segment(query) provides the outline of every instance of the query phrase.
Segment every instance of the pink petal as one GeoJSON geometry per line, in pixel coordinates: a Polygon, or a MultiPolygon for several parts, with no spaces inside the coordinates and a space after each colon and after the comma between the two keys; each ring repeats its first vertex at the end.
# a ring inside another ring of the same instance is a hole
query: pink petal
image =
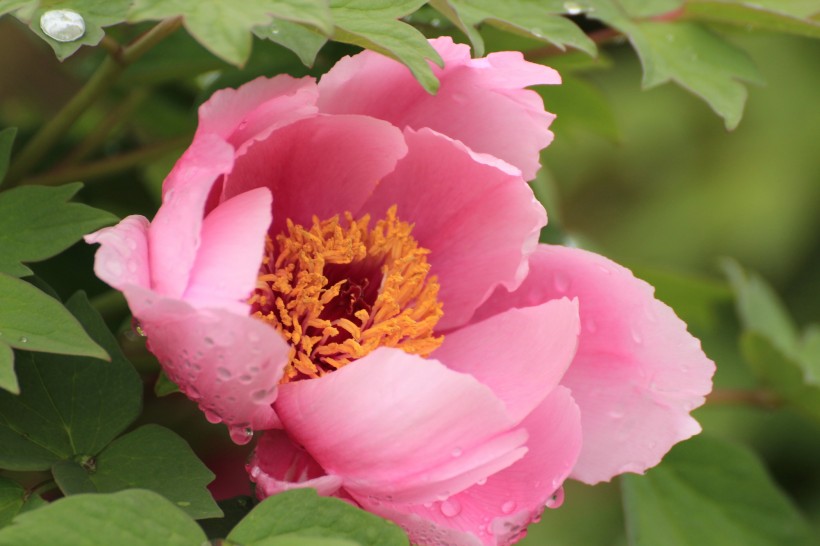
{"type": "Polygon", "coordinates": [[[546,224],[546,214],[514,167],[494,158],[472,152],[462,144],[425,128],[421,131],[405,130],[405,137],[410,151],[398,164],[395,171],[383,180],[363,209],[380,219],[392,205],[398,204],[398,218],[415,225],[413,235],[422,246],[430,250],[431,273],[437,275],[441,284],[440,298],[443,303],[444,315],[438,326],[442,331],[465,323],[499,283],[513,289],[526,275],[526,256],[535,248],[540,230],[546,224]]]}
{"type": "Polygon", "coordinates": [[[220,309],[196,309],[182,301],[163,298],[132,287],[125,291],[131,308],[148,338],[148,347],[161,363],[164,370],[188,397],[195,400],[211,422],[225,421],[237,443],[245,443],[250,439],[243,430],[248,427],[258,430],[270,428],[279,424],[271,405],[276,398],[278,384],[288,357],[290,347],[280,334],[263,322],[220,309]]]}
{"type": "Polygon", "coordinates": [[[256,494],[261,499],[285,491],[298,488],[312,488],[317,490],[318,494],[325,496],[333,496],[340,488],[343,479],[337,476],[327,475],[319,464],[302,448],[294,444],[284,431],[272,430],[264,433],[259,440],[253,453],[246,467],[251,478],[256,484],[256,494]]]}
{"type": "Polygon", "coordinates": [[[451,495],[508,466],[523,455],[526,432],[515,429],[501,401],[486,387],[468,375],[451,371],[435,360],[429,360],[394,349],[382,348],[351,364],[321,378],[282,385],[275,407],[285,429],[330,474],[343,477],[345,489],[352,493],[399,501],[426,502],[451,495]]]}
{"type": "Polygon", "coordinates": [[[577,355],[561,383],[570,388],[581,410],[585,444],[572,477],[588,483],[603,481],[623,472],[641,472],[657,464],[672,445],[699,432],[701,427],[688,413],[703,404],[705,395],[711,390],[714,363],[705,356],[698,340],[688,333],[685,325],[669,307],[654,298],[651,286],[633,276],[630,271],[601,256],[577,249],[542,244],[530,259],[530,275],[512,296],[499,290],[476,315],[480,318],[513,306],[522,307],[561,297],[578,297],[582,327],[577,355]]]}
{"type": "Polygon", "coordinates": [[[519,167],[527,180],[533,179],[539,167],[539,152],[551,142],[554,135],[547,129],[555,116],[544,111],[543,103],[537,93],[522,88],[534,85],[560,83],[560,76],[551,68],[525,61],[519,52],[494,53],[479,59],[471,59],[467,45],[454,44],[448,36],[430,41],[445,61],[445,68],[432,67],[441,83],[439,91],[433,96],[425,92],[403,65],[369,50],[341,60],[319,82],[319,107],[322,112],[337,114],[363,114],[386,120],[401,128],[408,127],[419,129],[427,127],[462,141],[475,151],[491,154],[519,167]],[[465,107],[472,113],[465,116],[465,107]]]}
{"type": "Polygon", "coordinates": [[[134,215],[125,218],[117,225],[101,229],[94,233],[85,236],[85,241],[89,244],[100,243],[100,247],[97,251],[95,257],[94,270],[97,277],[116,289],[122,290],[125,286],[134,285],[144,288],[150,288],[150,271],[148,259],[148,231],[149,223],[147,219],[141,216],[134,215]]]}
{"type": "Polygon", "coordinates": [[[508,310],[445,335],[444,344],[431,355],[453,370],[470,374],[491,389],[505,404],[513,420],[519,421],[531,413],[558,384],[574,357],[580,330],[577,301],[564,298],[531,307],[508,310]]]}
{"type": "Polygon", "coordinates": [[[163,203],[151,224],[149,235],[149,254],[151,269],[152,287],[161,294],[175,298],[182,296],[187,285],[200,243],[202,222],[206,201],[212,186],[220,176],[230,171],[233,164],[233,149],[228,143],[213,135],[205,135],[195,141],[178,161],[164,183],[163,203]]]}
{"type": "Polygon", "coordinates": [[[559,492],[581,450],[581,428],[579,411],[567,388],[558,387],[523,422],[530,435],[527,445],[528,451],[524,457],[509,467],[489,477],[484,484],[476,485],[454,496],[428,505],[375,502],[365,497],[353,497],[366,509],[396,522],[408,532],[411,542],[421,544],[433,544],[432,537],[441,537],[441,543],[458,545],[479,544],[490,546],[511,544],[521,538],[528,524],[537,519],[553,495],[559,492]]]}
{"type": "Polygon", "coordinates": [[[298,224],[309,225],[314,215],[323,220],[341,212],[358,210],[382,178],[395,168],[397,160],[406,154],[405,140],[398,130],[385,122],[360,116],[320,116],[299,121],[272,133],[268,138],[249,147],[246,154],[238,157],[234,170],[225,183],[224,198],[229,198],[254,188],[265,187],[270,189],[274,197],[272,235],[282,232],[288,217],[298,224]]]}
{"type": "Polygon", "coordinates": [[[207,216],[202,224],[201,243],[184,299],[196,307],[218,307],[234,311],[239,314],[248,314],[249,307],[245,301],[254,289],[265,245],[265,236],[271,222],[271,196],[268,188],[259,188],[242,194],[222,203],[207,216]]]}
{"type": "Polygon", "coordinates": [[[287,75],[280,75],[273,78],[260,77],[243,85],[237,89],[225,89],[215,92],[211,98],[199,108],[199,124],[195,139],[208,134],[214,134],[228,142],[238,151],[253,140],[263,139],[274,130],[302,118],[314,115],[318,110],[315,103],[319,93],[315,81],[311,78],[296,79],[287,75]]]}

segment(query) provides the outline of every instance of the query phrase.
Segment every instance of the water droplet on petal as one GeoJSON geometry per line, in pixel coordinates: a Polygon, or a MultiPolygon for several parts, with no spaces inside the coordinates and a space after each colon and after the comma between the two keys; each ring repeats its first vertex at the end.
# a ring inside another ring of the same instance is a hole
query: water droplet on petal
{"type": "Polygon", "coordinates": [[[559,487],[547,501],[545,504],[546,508],[554,509],[558,508],[563,504],[565,496],[563,487],[559,487]]]}
{"type": "Polygon", "coordinates": [[[209,337],[205,337],[204,339],[204,343],[207,345],[212,345],[214,344],[214,340],[213,339],[209,337]]]}
{"type": "Polygon", "coordinates": [[[132,328],[138,335],[142,337],[146,337],[146,333],[145,332],[141,326],[140,322],[135,318],[132,318],[132,320],[131,324],[132,328]]]}
{"type": "Polygon", "coordinates": [[[253,401],[259,403],[257,402],[262,402],[266,397],[268,393],[268,391],[264,389],[259,389],[261,390],[254,391],[251,396],[253,401]]]}
{"type": "Polygon", "coordinates": [[[215,424],[220,423],[222,420],[220,416],[213,412],[208,410],[204,410],[204,414],[206,418],[210,423],[215,424]]]}
{"type": "Polygon", "coordinates": [[[568,1],[564,3],[564,8],[569,15],[577,15],[583,12],[583,7],[579,4],[575,2],[568,1]]]}
{"type": "Polygon", "coordinates": [[[569,286],[569,279],[563,274],[559,272],[556,272],[553,280],[555,289],[562,293],[566,292],[569,286]]]}
{"type": "Polygon", "coordinates": [[[513,501],[507,501],[501,506],[501,510],[504,514],[508,514],[512,513],[515,509],[517,504],[513,501]]]}
{"type": "Polygon", "coordinates": [[[252,439],[253,435],[253,430],[247,427],[230,427],[230,434],[231,438],[236,444],[241,445],[247,444],[252,439]]]}
{"type": "Polygon", "coordinates": [[[641,334],[634,325],[631,329],[631,334],[633,341],[637,344],[641,344],[643,340],[641,334]]]}
{"type": "Polygon", "coordinates": [[[587,319],[585,322],[585,326],[586,330],[590,333],[595,333],[597,330],[597,325],[595,321],[591,319],[587,319]]]}
{"type": "Polygon", "coordinates": [[[455,499],[448,499],[440,504],[440,512],[447,517],[454,517],[458,515],[461,511],[461,506],[459,502],[455,499]]]}
{"type": "Polygon", "coordinates": [[[239,378],[239,382],[246,384],[250,383],[254,380],[253,379],[252,375],[248,374],[242,374],[239,378]]]}
{"type": "Polygon", "coordinates": [[[51,38],[59,42],[70,42],[75,41],[82,37],[85,33],[85,23],[83,17],[79,14],[73,11],[64,9],[58,10],[50,10],[43,13],[40,19],[40,27],[45,34],[51,38]]]}
{"type": "Polygon", "coordinates": [[[463,451],[461,448],[457,447],[451,452],[452,457],[459,457],[462,455],[463,451]]]}
{"type": "Polygon", "coordinates": [[[487,482],[487,478],[481,478],[476,482],[478,486],[485,485],[487,482]]]}
{"type": "Polygon", "coordinates": [[[231,371],[228,369],[223,367],[219,367],[216,369],[217,375],[220,379],[227,380],[231,378],[232,376],[231,371]]]}

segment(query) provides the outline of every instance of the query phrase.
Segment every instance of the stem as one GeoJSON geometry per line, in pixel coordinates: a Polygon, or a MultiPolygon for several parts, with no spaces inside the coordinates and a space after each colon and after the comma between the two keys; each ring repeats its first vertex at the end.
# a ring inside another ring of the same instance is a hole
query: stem
{"type": "MultiPolygon", "coordinates": [[[[17,157],[8,174],[7,181],[9,186],[14,185],[37,165],[59,139],[88,108],[98,100],[114,83],[123,70],[160,41],[181,26],[181,18],[175,18],[162,21],[127,47],[118,49],[105,59],[88,82],[27,144],[17,157]]],[[[106,46],[110,51],[111,43],[106,41],[106,46]]]]}
{"type": "Polygon", "coordinates": [[[766,409],[771,409],[779,407],[782,403],[779,397],[773,393],[765,390],[722,389],[713,391],[707,398],[707,405],[746,405],[766,409]]]}
{"type": "Polygon", "coordinates": [[[94,162],[53,171],[26,179],[19,183],[23,185],[34,185],[53,186],[80,180],[87,182],[94,178],[98,178],[132,168],[145,162],[162,156],[172,151],[184,148],[190,141],[190,136],[185,136],[158,143],[133,151],[94,162]]]}

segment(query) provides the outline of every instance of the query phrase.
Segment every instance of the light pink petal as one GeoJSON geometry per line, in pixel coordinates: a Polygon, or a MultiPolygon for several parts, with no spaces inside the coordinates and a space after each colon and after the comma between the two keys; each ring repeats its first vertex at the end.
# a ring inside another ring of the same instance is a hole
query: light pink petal
{"type": "Polygon", "coordinates": [[[314,488],[321,496],[334,496],[340,488],[343,479],[337,476],[327,475],[320,465],[302,448],[294,444],[284,431],[272,430],[264,433],[260,438],[246,467],[251,479],[256,485],[256,494],[261,499],[285,491],[298,488],[314,488]]]}
{"type": "Polygon", "coordinates": [[[577,355],[561,383],[570,388],[581,410],[585,445],[572,477],[588,483],[603,481],[623,472],[641,472],[657,464],[672,445],[700,432],[700,426],[688,413],[703,404],[705,395],[710,392],[715,365],[702,352],[699,341],[688,333],[685,325],[669,307],[654,298],[651,286],[633,276],[629,270],[599,255],[577,249],[542,244],[530,260],[530,275],[512,296],[499,290],[477,314],[478,318],[494,314],[511,306],[522,307],[561,297],[578,297],[582,327],[577,355]]]}
{"type": "Polygon", "coordinates": [[[321,378],[282,385],[275,406],[285,429],[329,474],[341,476],[347,491],[376,498],[407,502],[427,502],[456,493],[517,461],[527,451],[521,447],[527,436],[523,429],[515,429],[501,401],[486,387],[468,375],[453,372],[438,362],[405,353],[399,350],[382,348],[351,364],[321,378]]]}
{"type": "Polygon", "coordinates": [[[441,347],[431,355],[453,370],[468,373],[492,389],[496,396],[504,402],[512,418],[518,422],[532,412],[559,383],[574,357],[580,328],[577,301],[564,298],[531,307],[507,310],[480,322],[469,325],[447,334],[441,347]]]}
{"type": "Polygon", "coordinates": [[[268,188],[259,188],[239,195],[218,205],[203,221],[201,233],[201,243],[184,299],[196,307],[219,307],[241,314],[248,314],[249,306],[245,301],[254,289],[265,246],[265,237],[271,222],[271,196],[268,188]]]}
{"type": "Polygon", "coordinates": [[[213,135],[206,135],[194,141],[178,162],[164,182],[163,203],[151,224],[149,232],[149,254],[151,269],[152,287],[161,294],[174,298],[180,297],[186,288],[201,240],[201,230],[205,209],[205,204],[212,186],[219,177],[231,170],[233,163],[233,149],[228,143],[213,135]]]}
{"type": "Polygon", "coordinates": [[[551,68],[525,61],[519,52],[494,53],[479,59],[471,59],[467,45],[454,44],[448,36],[430,41],[445,61],[444,69],[432,66],[441,83],[439,90],[434,96],[426,93],[402,64],[370,51],[342,59],[320,80],[318,104],[321,112],[337,114],[363,114],[386,120],[401,128],[408,127],[416,129],[428,127],[465,143],[475,151],[491,154],[517,166],[528,180],[533,179],[539,167],[539,152],[552,141],[553,134],[547,129],[555,116],[544,111],[543,102],[536,92],[524,88],[532,85],[560,83],[560,76],[551,68]]]}
{"type": "Polygon", "coordinates": [[[146,335],[149,349],[155,355],[172,381],[205,412],[207,418],[213,422],[223,421],[231,428],[232,438],[238,443],[245,443],[251,438],[245,434],[245,428],[260,430],[278,426],[279,422],[271,406],[276,398],[278,384],[288,359],[289,345],[278,332],[263,322],[220,309],[197,309],[182,301],[155,297],[157,295],[131,287],[125,291],[130,306],[146,335]]]}
{"type": "Polygon", "coordinates": [[[366,509],[396,522],[408,532],[411,542],[421,544],[430,544],[432,537],[442,537],[441,543],[463,545],[479,544],[492,546],[512,544],[522,537],[527,526],[537,518],[554,496],[562,496],[561,487],[577,459],[581,446],[581,428],[579,411],[567,388],[558,387],[523,422],[530,435],[527,455],[509,467],[489,477],[485,483],[476,485],[452,497],[425,505],[374,502],[366,497],[353,496],[366,509]]]}
{"type": "Polygon", "coordinates": [[[395,168],[396,162],[407,152],[403,136],[396,128],[380,120],[358,116],[321,116],[299,121],[272,133],[269,137],[249,147],[247,153],[237,158],[235,169],[225,183],[224,198],[229,198],[254,188],[268,187],[274,196],[272,235],[282,232],[288,217],[296,223],[309,226],[314,215],[323,220],[341,212],[358,210],[382,178],[395,168]]]}
{"type": "Polygon", "coordinates": [[[199,108],[199,124],[195,139],[208,134],[214,134],[228,142],[237,150],[255,140],[262,139],[276,129],[299,119],[313,115],[317,112],[316,102],[318,91],[315,81],[311,78],[297,79],[287,75],[280,75],[273,78],[260,77],[243,85],[237,89],[225,89],[215,92],[211,98],[199,108]]]}
{"type": "Polygon", "coordinates": [[[112,287],[120,290],[129,285],[135,285],[146,289],[150,288],[150,269],[148,259],[148,231],[149,223],[147,219],[141,216],[134,215],[125,218],[117,225],[105,228],[84,237],[85,241],[90,244],[100,243],[100,247],[95,254],[94,272],[97,276],[112,287]]]}
{"type": "Polygon", "coordinates": [[[399,219],[414,224],[413,235],[422,246],[430,250],[431,273],[438,276],[441,287],[439,295],[445,312],[437,328],[444,330],[464,324],[499,283],[513,289],[526,275],[527,255],[535,248],[540,230],[546,224],[546,213],[515,168],[499,160],[472,152],[462,144],[425,128],[421,131],[405,130],[409,152],[398,164],[395,171],[383,180],[362,210],[382,219],[390,206],[397,204],[399,219]]]}

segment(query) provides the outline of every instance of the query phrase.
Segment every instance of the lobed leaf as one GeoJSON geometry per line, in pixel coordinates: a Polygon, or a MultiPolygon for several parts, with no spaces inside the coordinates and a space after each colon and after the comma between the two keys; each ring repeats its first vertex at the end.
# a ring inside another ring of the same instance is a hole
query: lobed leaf
{"type": "Polygon", "coordinates": [[[327,41],[325,36],[303,25],[284,20],[273,19],[269,24],[253,28],[253,32],[257,37],[275,42],[293,51],[306,66],[310,67],[314,64],[317,54],[327,41]]]}
{"type": "Polygon", "coordinates": [[[0,133],[0,185],[3,181],[7,172],[13,143],[18,129],[11,127],[1,130],[0,133]]]}
{"type": "Polygon", "coordinates": [[[700,436],[679,444],[667,455],[662,464],[641,476],[623,475],[621,481],[627,531],[630,546],[723,546],[731,544],[750,546],[807,546],[817,544],[812,530],[788,498],[775,484],[756,455],[748,449],[708,437],[700,436]]]}

